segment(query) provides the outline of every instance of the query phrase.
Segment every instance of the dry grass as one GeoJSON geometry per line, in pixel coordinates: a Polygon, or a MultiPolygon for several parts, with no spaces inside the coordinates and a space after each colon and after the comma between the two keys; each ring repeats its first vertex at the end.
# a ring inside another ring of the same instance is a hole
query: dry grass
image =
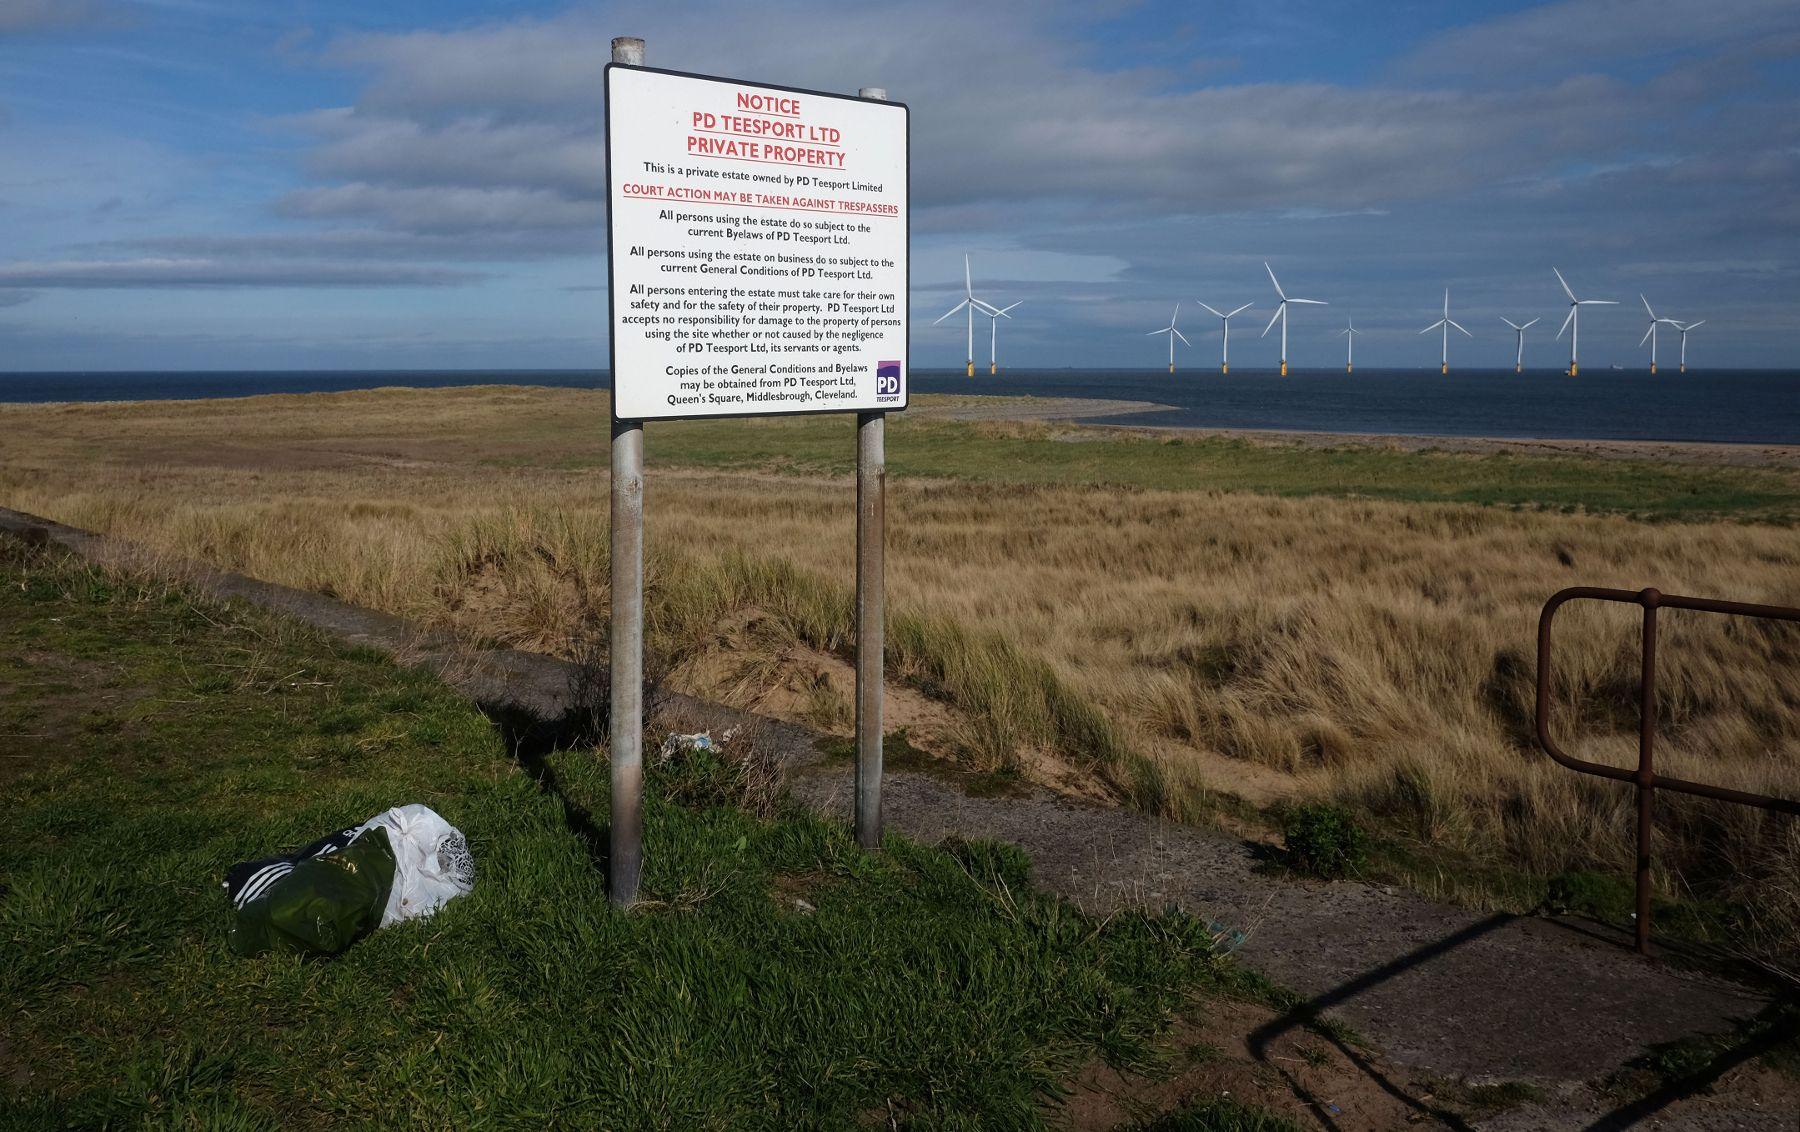
{"type": "MultiPolygon", "coordinates": [[[[963,754],[988,768],[1043,750],[1109,779],[1115,793],[1183,817],[1201,815],[1215,791],[1263,802],[1314,796],[1351,801],[1426,846],[1547,875],[1574,867],[1628,867],[1629,791],[1556,768],[1528,742],[1534,622],[1543,599],[1565,584],[1611,585],[1800,606],[1800,533],[1723,521],[1678,524],[1448,504],[898,478],[890,496],[890,663],[896,677],[955,707],[963,754]]],[[[0,409],[0,503],[518,647],[576,654],[607,608],[603,415],[533,431],[533,391],[482,395],[384,394],[195,405],[0,409]]],[[[735,668],[740,684],[776,679],[789,646],[846,656],[851,642],[852,493],[838,477],[682,468],[668,430],[650,438],[650,644],[671,668],[720,644],[722,627],[753,621],[756,662],[735,668]]],[[[1665,616],[1661,770],[1737,788],[1800,796],[1800,632],[1677,611],[1665,616]]],[[[1800,835],[1792,821],[1672,798],[1661,804],[1663,885],[1747,899],[1791,936],[1800,930],[1800,835]]],[[[1635,751],[1635,611],[1571,607],[1558,626],[1565,746],[1586,756],[1625,764],[1635,751]]]]}

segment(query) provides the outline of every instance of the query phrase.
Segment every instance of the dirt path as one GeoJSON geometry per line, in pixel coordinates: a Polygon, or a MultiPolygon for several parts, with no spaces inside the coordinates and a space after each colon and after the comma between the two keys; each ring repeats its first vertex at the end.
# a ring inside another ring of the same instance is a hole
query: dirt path
{"type": "MultiPolygon", "coordinates": [[[[1586,923],[1459,910],[1405,892],[1350,882],[1327,884],[1298,881],[1261,872],[1251,848],[1223,834],[1036,792],[1006,799],[970,797],[936,774],[897,771],[885,777],[884,818],[889,827],[929,843],[951,835],[1012,841],[1030,852],[1037,883],[1093,911],[1136,905],[1181,907],[1246,936],[1238,952],[1248,964],[1309,998],[1309,1007],[1346,1022],[1382,1053],[1379,1059],[1345,1048],[1380,1085],[1429,1119],[1434,1081],[1525,1082],[1547,1090],[1548,1101],[1507,1111],[1492,1128],[1636,1127],[1639,1116],[1668,1128],[1794,1128],[1795,1090],[1785,1085],[1772,1094],[1759,1079],[1743,1090],[1622,1104],[1593,1086],[1651,1045],[1697,1034],[1723,1034],[1767,1004],[1765,996],[1739,985],[1636,957],[1617,939],[1586,923]]],[[[435,672],[481,705],[520,743],[534,730],[552,739],[583,710],[571,697],[573,666],[552,658],[504,650],[471,653],[446,638],[420,632],[397,619],[312,594],[205,568],[190,568],[186,580],[212,593],[251,601],[435,672]]],[[[819,756],[812,732],[790,724],[764,722],[789,762],[796,796],[827,814],[848,815],[850,767],[819,756]]],[[[131,552],[99,536],[0,508],[0,532],[56,543],[92,559],[129,559],[131,552]]],[[[740,712],[674,696],[675,707],[695,724],[721,726],[744,718],[740,712]]],[[[1267,1045],[1303,1024],[1299,1014],[1267,1024],[1252,1040],[1267,1045]]]]}

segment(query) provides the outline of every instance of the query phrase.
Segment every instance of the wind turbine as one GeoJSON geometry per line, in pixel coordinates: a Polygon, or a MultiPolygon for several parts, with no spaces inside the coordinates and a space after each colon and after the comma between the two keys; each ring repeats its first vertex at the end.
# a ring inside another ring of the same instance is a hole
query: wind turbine
{"type": "Polygon", "coordinates": [[[1680,324],[1671,319],[1656,317],[1646,298],[1641,292],[1640,299],[1644,306],[1650,321],[1644,337],[1640,341],[1640,348],[1647,340],[1651,345],[1650,374],[1654,376],[1657,372],[1657,329],[1659,324],[1665,323],[1679,328],[1680,324]]]}
{"type": "Polygon", "coordinates": [[[1433,329],[1442,329],[1442,339],[1440,361],[1440,375],[1448,375],[1447,357],[1448,329],[1454,328],[1472,338],[1472,334],[1449,317],[1448,304],[1450,290],[1446,287],[1444,295],[1443,318],[1420,331],[1421,335],[1433,329]]]}
{"type": "Polygon", "coordinates": [[[974,377],[973,348],[973,316],[977,309],[991,317],[999,315],[997,309],[973,296],[969,256],[965,254],[965,299],[935,321],[933,325],[941,323],[956,313],[968,309],[968,346],[966,376],[974,377]]]}
{"type": "Polygon", "coordinates": [[[1353,319],[1347,318],[1347,328],[1338,332],[1339,335],[1346,337],[1347,354],[1346,359],[1346,374],[1353,373],[1353,341],[1355,336],[1360,333],[1354,328],[1353,319]]]}
{"type": "Polygon", "coordinates": [[[1557,336],[1559,340],[1563,333],[1572,329],[1571,338],[1571,360],[1567,376],[1578,376],[1578,363],[1579,307],[1583,305],[1618,305],[1616,301],[1604,300],[1578,300],[1557,268],[1552,268],[1570,302],[1569,312],[1557,336]]]}
{"type": "Polygon", "coordinates": [[[1286,296],[1268,263],[1265,260],[1265,268],[1280,299],[1276,311],[1261,336],[1266,336],[1278,319],[1282,324],[1280,375],[1284,377],[1288,375],[1287,349],[1287,309],[1290,303],[1313,305],[1329,305],[1323,301],[1297,298],[1291,299],[1286,296]]]}
{"type": "Polygon", "coordinates": [[[1252,304],[1247,303],[1228,313],[1223,313],[1211,307],[1203,301],[1198,304],[1222,320],[1222,353],[1221,372],[1228,375],[1229,371],[1228,357],[1229,343],[1229,319],[1249,308],[1252,304]]]}
{"type": "Polygon", "coordinates": [[[1685,374],[1685,343],[1687,333],[1705,322],[1704,319],[1688,324],[1676,324],[1677,328],[1680,333],[1680,373],[1685,374]]]}
{"type": "Polygon", "coordinates": [[[1008,306],[1000,309],[994,314],[990,314],[990,376],[997,374],[997,323],[1000,316],[1010,318],[1009,312],[1021,305],[1022,301],[1016,301],[1008,306]]]}
{"type": "Polygon", "coordinates": [[[1176,322],[1179,311],[1179,301],[1175,307],[1169,326],[1160,330],[1150,332],[1145,336],[1152,336],[1163,334],[1169,334],[1169,371],[1171,375],[1175,373],[1174,350],[1175,339],[1179,338],[1183,344],[1191,345],[1176,327],[1176,322]]]}
{"type": "Polygon", "coordinates": [[[1525,330],[1541,319],[1535,318],[1524,324],[1516,324],[1503,317],[1502,321],[1515,330],[1517,337],[1517,345],[1515,361],[1515,374],[1522,373],[1522,354],[1524,334],[1525,330]]]}

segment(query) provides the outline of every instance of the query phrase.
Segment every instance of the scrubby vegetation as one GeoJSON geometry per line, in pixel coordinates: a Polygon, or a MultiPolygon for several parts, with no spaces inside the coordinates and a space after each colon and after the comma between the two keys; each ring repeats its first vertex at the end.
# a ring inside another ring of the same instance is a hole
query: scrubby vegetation
{"type": "MultiPolygon", "coordinates": [[[[1186,820],[1208,820],[1231,795],[1257,810],[1325,800],[1349,809],[1374,834],[1380,870],[1440,895],[1533,908],[1552,878],[1577,870],[1618,878],[1631,869],[1631,791],[1553,766],[1531,740],[1533,626],[1540,603],[1562,585],[1595,584],[1800,605],[1800,474],[1785,468],[1269,446],[1219,440],[1171,443],[1050,425],[957,422],[932,417],[928,400],[891,427],[889,666],[898,687],[920,693],[941,715],[909,726],[912,742],[940,757],[1093,791],[1186,820]]],[[[0,502],[267,578],[330,593],[487,640],[567,654],[595,635],[606,609],[604,400],[579,391],[495,389],[380,392],[186,404],[6,408],[0,502]]],[[[675,686],[844,732],[850,715],[841,674],[852,642],[850,436],[841,419],[656,426],[649,436],[651,645],[675,686]]],[[[1677,612],[1663,618],[1660,770],[1766,794],[1800,795],[1800,631],[1677,612]]],[[[1718,937],[1777,958],[1800,940],[1800,822],[1670,795],[1660,800],[1656,879],[1666,898],[1707,904],[1718,937]]],[[[1634,610],[1570,606],[1559,623],[1558,698],[1564,747],[1585,757],[1630,763],[1636,727],[1634,610]]]]}

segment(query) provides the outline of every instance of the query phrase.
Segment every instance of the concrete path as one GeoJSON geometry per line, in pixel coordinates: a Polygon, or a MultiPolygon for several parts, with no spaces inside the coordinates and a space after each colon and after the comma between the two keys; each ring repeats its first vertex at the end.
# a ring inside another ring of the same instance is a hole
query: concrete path
{"type": "MultiPolygon", "coordinates": [[[[1262,873],[1250,848],[1233,838],[1120,810],[1088,806],[1039,792],[1023,798],[973,798],[931,775],[908,771],[887,776],[883,815],[888,826],[928,843],[953,835],[1012,841],[1030,853],[1035,882],[1091,911],[1174,905],[1248,935],[1237,954],[1253,966],[1371,1039],[1390,1059],[1425,1073],[1556,1086],[1601,1076],[1657,1042],[1728,1030],[1766,1005],[1765,997],[1737,985],[1646,960],[1587,926],[1541,917],[1478,913],[1438,904],[1410,893],[1358,883],[1301,881],[1262,873]]],[[[851,781],[847,767],[814,765],[796,776],[795,793],[826,812],[849,815],[851,781]]]]}

